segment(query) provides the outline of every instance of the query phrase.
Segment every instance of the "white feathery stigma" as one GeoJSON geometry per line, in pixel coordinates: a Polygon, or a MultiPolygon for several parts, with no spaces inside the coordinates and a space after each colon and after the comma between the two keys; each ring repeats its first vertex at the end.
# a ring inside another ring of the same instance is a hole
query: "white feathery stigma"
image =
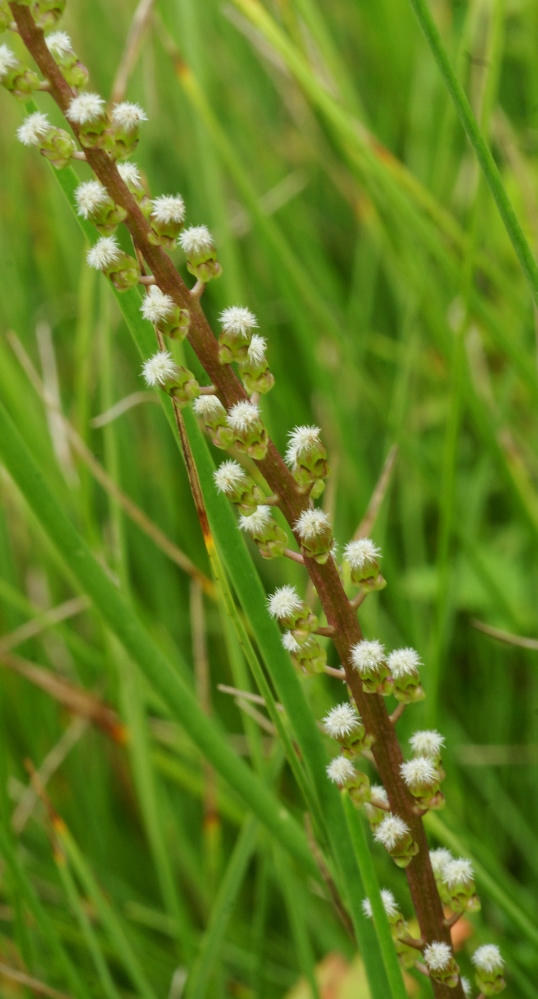
{"type": "Polygon", "coordinates": [[[371,903],[369,898],[364,898],[361,903],[362,910],[366,918],[373,919],[373,912],[371,903]]]}
{"type": "Polygon", "coordinates": [[[380,550],[370,538],[360,538],[350,542],[344,547],[344,556],[353,570],[361,570],[368,564],[374,561],[381,556],[380,550]]]}
{"type": "Polygon", "coordinates": [[[68,34],[63,31],[57,31],[45,36],[45,42],[50,52],[55,56],[59,58],[73,54],[73,48],[71,40],[68,34]]]}
{"type": "Polygon", "coordinates": [[[235,487],[247,482],[247,476],[243,468],[237,461],[231,459],[222,463],[213,473],[214,480],[218,491],[228,495],[232,493],[235,487]]]}
{"type": "Polygon", "coordinates": [[[283,633],[281,641],[283,646],[288,652],[293,653],[298,653],[300,646],[297,640],[291,631],[287,631],[283,633]]]}
{"type": "Polygon", "coordinates": [[[449,890],[461,884],[466,885],[471,883],[474,878],[474,874],[472,864],[468,859],[462,858],[455,858],[447,862],[444,867],[441,876],[442,882],[446,885],[449,890]]]}
{"type": "Polygon", "coordinates": [[[12,69],[13,69],[17,66],[19,61],[11,49],[6,44],[0,44],[0,81],[12,69]]]}
{"type": "Polygon", "coordinates": [[[498,972],[502,972],[504,965],[504,960],[497,945],[491,944],[486,944],[479,947],[472,956],[471,960],[479,971],[483,971],[490,974],[498,972]]]}
{"type": "Polygon", "coordinates": [[[319,508],[314,508],[303,511],[294,526],[302,540],[306,542],[315,539],[330,526],[330,521],[328,515],[319,508]]]}
{"type": "Polygon", "coordinates": [[[162,195],[152,200],[152,216],[160,223],[165,225],[171,223],[183,223],[186,211],[183,198],[179,195],[162,195]]]}
{"type": "Polygon", "coordinates": [[[464,976],[460,976],[460,980],[463,991],[466,996],[472,996],[472,987],[471,983],[468,978],[464,976]]]}
{"type": "Polygon", "coordinates": [[[363,676],[376,671],[385,661],[385,653],[384,646],[377,640],[363,640],[351,648],[352,666],[363,676]]]}
{"type": "Polygon", "coordinates": [[[248,516],[241,515],[239,519],[239,525],[241,529],[252,535],[256,535],[268,527],[272,518],[271,510],[270,506],[264,505],[259,505],[254,513],[248,516]]]}
{"type": "Polygon", "coordinates": [[[395,848],[400,841],[409,833],[409,828],[406,822],[400,817],[392,813],[388,813],[377,827],[374,833],[374,839],[382,844],[389,851],[395,848]]]}
{"type": "Polygon", "coordinates": [[[345,702],[332,708],[328,713],[323,720],[324,728],[328,735],[335,739],[345,738],[353,733],[360,723],[360,718],[354,706],[348,702],[345,702]]]}
{"type": "Polygon", "coordinates": [[[454,859],[452,854],[447,848],[437,848],[429,852],[430,859],[434,873],[437,877],[441,877],[446,865],[454,859]]]}
{"type": "Polygon", "coordinates": [[[34,112],[27,117],[17,131],[17,137],[24,145],[31,146],[39,145],[40,139],[46,135],[50,128],[50,123],[46,115],[39,112],[34,112]]]}
{"type": "Polygon", "coordinates": [[[426,946],[424,950],[424,958],[427,968],[431,971],[446,971],[450,966],[452,955],[451,949],[448,944],[442,941],[434,941],[426,946]]]}
{"type": "Polygon", "coordinates": [[[386,791],[383,785],[371,785],[372,798],[384,804],[388,805],[388,796],[386,791]]]}
{"type": "Polygon", "coordinates": [[[412,749],[417,755],[424,756],[434,757],[438,756],[445,743],[445,739],[440,733],[435,730],[422,730],[414,733],[409,740],[412,749]]]}
{"type": "Polygon", "coordinates": [[[159,351],[144,363],[142,370],[143,376],[148,387],[154,387],[158,386],[163,387],[174,378],[177,372],[177,367],[171,354],[167,351],[159,351]]]}
{"type": "Polygon", "coordinates": [[[393,893],[388,889],[381,889],[381,897],[387,916],[391,917],[395,917],[399,911],[393,893]]]}
{"type": "Polygon", "coordinates": [[[412,787],[415,785],[433,786],[438,779],[437,771],[430,758],[424,757],[416,757],[400,765],[400,772],[407,786],[412,787]]]}
{"type": "Polygon", "coordinates": [[[240,306],[233,306],[223,310],[219,315],[219,319],[223,329],[232,333],[245,336],[252,328],[258,327],[258,323],[254,314],[247,308],[240,306]]]}
{"type": "Polygon", "coordinates": [[[111,117],[114,124],[127,132],[132,131],[143,121],[147,120],[147,116],[143,110],[138,104],[127,101],[115,104],[111,112],[111,117]]]}
{"type": "Polygon", "coordinates": [[[204,224],[199,226],[192,226],[184,230],[179,237],[179,244],[188,257],[191,254],[196,255],[212,251],[214,247],[213,237],[208,229],[204,224]]]}
{"type": "Polygon", "coordinates": [[[216,395],[204,394],[196,398],[193,403],[194,412],[203,419],[209,419],[217,417],[221,415],[225,415],[225,408],[216,395]]]}
{"type": "Polygon", "coordinates": [[[296,426],[289,434],[289,443],[286,451],[285,458],[288,464],[292,465],[296,462],[299,455],[304,454],[318,446],[320,442],[321,429],[312,425],[296,426]]]}
{"type": "Polygon", "coordinates": [[[419,655],[413,648],[403,648],[391,652],[388,658],[387,663],[391,674],[394,679],[400,679],[406,676],[415,675],[418,673],[421,662],[419,655]]]}
{"type": "Polygon", "coordinates": [[[83,183],[78,186],[75,191],[75,197],[77,204],[77,214],[86,219],[96,210],[103,206],[108,201],[108,194],[104,186],[98,180],[94,179],[83,183]]]}
{"type": "Polygon", "coordinates": [[[104,99],[98,93],[83,92],[72,99],[66,112],[66,117],[72,122],[81,125],[87,124],[96,121],[102,116],[105,105],[104,99]]]}
{"type": "Polygon", "coordinates": [[[142,303],[140,307],[140,311],[145,319],[154,324],[155,324],[170,317],[174,310],[174,302],[171,296],[165,293],[156,285],[150,285],[142,303]]]}
{"type": "Polygon", "coordinates": [[[295,587],[291,585],[286,584],[275,591],[268,599],[269,613],[278,620],[281,620],[293,613],[301,611],[303,603],[295,587]]]}
{"type": "Polygon", "coordinates": [[[117,163],[118,172],[125,183],[130,183],[141,186],[141,175],[137,165],[129,161],[117,163]]]}
{"type": "Polygon", "coordinates": [[[352,763],[344,756],[338,756],[327,766],[326,771],[329,779],[338,785],[343,786],[346,782],[355,778],[356,772],[352,763]]]}
{"type": "Polygon", "coordinates": [[[115,236],[108,236],[106,237],[101,237],[87,253],[87,261],[90,266],[95,269],[102,269],[107,267],[119,259],[122,252],[115,236]]]}
{"type": "Polygon", "coordinates": [[[249,345],[247,352],[247,356],[250,363],[260,365],[265,359],[267,343],[266,338],[256,334],[254,334],[249,345]]]}
{"type": "Polygon", "coordinates": [[[259,418],[259,409],[257,405],[247,401],[242,401],[234,405],[228,412],[228,423],[231,429],[235,432],[246,432],[255,425],[259,418]]]}

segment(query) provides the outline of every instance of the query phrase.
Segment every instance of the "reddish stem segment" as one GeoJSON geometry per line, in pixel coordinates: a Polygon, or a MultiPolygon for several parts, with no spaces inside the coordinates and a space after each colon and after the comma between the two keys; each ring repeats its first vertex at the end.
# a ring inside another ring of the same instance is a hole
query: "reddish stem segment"
{"type": "MultiPolygon", "coordinates": [[[[383,699],[379,695],[365,695],[358,673],[352,668],[350,649],[363,638],[355,610],[346,595],[332,556],[323,566],[304,556],[304,563],[318,593],[329,627],[334,628],[333,640],[345,669],[346,680],[367,729],[375,738],[372,749],[378,771],[387,793],[391,809],[406,821],[420,850],[405,870],[422,936],[426,942],[439,941],[451,943],[429,857],[428,846],[422,822],[414,810],[414,801],[400,775],[402,753],[383,699]]],[[[127,211],[125,222],[135,245],[161,290],[170,295],[178,306],[189,310],[191,317],[188,339],[226,408],[248,397],[231,366],[219,364],[217,342],[200,305],[199,297],[192,295],[162,247],[153,245],[149,240],[150,228],[137,203],[128,190],[111,158],[102,150],[87,147],[85,153],[87,161],[114,201],[127,211]]],[[[50,93],[64,113],[74,95],[46,46],[43,33],[34,23],[29,8],[9,3],[21,37],[43,75],[50,83],[50,93]]],[[[309,504],[308,498],[298,492],[294,479],[274,444],[270,440],[266,456],[258,465],[270,488],[279,498],[279,506],[292,529],[301,513],[309,504]]],[[[431,980],[436,999],[465,999],[461,984],[452,989],[431,980]]],[[[72,124],[73,130],[78,139],[78,127],[72,124]]],[[[301,540],[294,531],[299,548],[301,540]]]]}

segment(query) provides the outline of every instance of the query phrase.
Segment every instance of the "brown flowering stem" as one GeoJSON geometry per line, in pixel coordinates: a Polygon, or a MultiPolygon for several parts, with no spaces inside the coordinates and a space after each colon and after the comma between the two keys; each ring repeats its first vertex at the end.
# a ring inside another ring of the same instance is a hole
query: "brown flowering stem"
{"type": "MultiPolygon", "coordinates": [[[[291,553],[295,561],[303,561],[317,592],[329,626],[334,629],[333,641],[344,666],[345,678],[368,731],[374,735],[373,753],[378,771],[387,793],[391,809],[407,823],[420,850],[405,869],[421,933],[425,940],[451,943],[433,873],[423,824],[414,811],[414,801],[400,774],[402,754],[383,699],[379,696],[364,694],[360,678],[351,663],[351,648],[363,638],[355,612],[364,597],[361,593],[352,603],[347,598],[336,565],[331,555],[323,565],[310,558],[291,553]]],[[[171,296],[175,304],[190,311],[189,341],[226,409],[249,398],[231,365],[220,365],[217,342],[200,305],[198,282],[190,292],[164,249],[149,242],[150,228],[136,201],[121,178],[114,162],[102,149],[86,148],[86,160],[115,203],[127,212],[125,224],[137,249],[160,289],[171,296]]],[[[29,7],[10,2],[10,7],[21,37],[45,79],[49,81],[51,95],[65,115],[74,94],[48,50],[42,31],[35,25],[29,7]]],[[[266,456],[257,463],[270,489],[280,497],[279,507],[293,531],[300,514],[311,505],[308,496],[300,494],[289,470],[273,442],[269,441],[266,456]]],[[[461,984],[454,989],[432,980],[435,999],[465,999],[461,984]]],[[[185,432],[180,414],[176,412],[178,430],[183,441],[185,432]]],[[[73,132],[79,138],[79,128],[73,123],[73,132]]],[[[301,547],[299,535],[294,531],[297,543],[301,547]]]]}

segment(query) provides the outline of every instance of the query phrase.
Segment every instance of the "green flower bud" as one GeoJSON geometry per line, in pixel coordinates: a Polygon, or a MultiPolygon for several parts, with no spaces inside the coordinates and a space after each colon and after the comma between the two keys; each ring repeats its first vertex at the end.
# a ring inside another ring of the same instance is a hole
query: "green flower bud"
{"type": "Polygon", "coordinates": [[[83,92],[71,100],[66,113],[68,120],[79,127],[79,136],[81,144],[87,148],[97,147],[109,151],[112,145],[112,138],[109,130],[110,122],[106,112],[104,99],[97,93],[83,92]]]}
{"type": "Polygon", "coordinates": [[[350,702],[346,701],[330,710],[323,721],[324,727],[327,734],[339,742],[342,748],[343,755],[350,759],[361,754],[365,749],[369,749],[373,741],[373,737],[367,734],[362,720],[355,707],[350,702]]]}
{"type": "Polygon", "coordinates": [[[381,823],[387,814],[388,805],[389,805],[387,793],[382,785],[372,785],[371,789],[372,797],[371,801],[365,805],[365,813],[372,830],[381,823]],[[387,809],[382,809],[375,804],[376,800],[387,806],[387,809]]]}
{"type": "Polygon", "coordinates": [[[234,444],[234,434],[227,422],[227,412],[216,395],[199,395],[195,402],[193,407],[197,416],[201,418],[204,424],[204,428],[209,435],[213,444],[220,449],[227,450],[234,444]]]}
{"type": "Polygon", "coordinates": [[[158,285],[150,285],[140,308],[143,317],[153,324],[162,334],[176,340],[181,341],[187,336],[190,324],[190,312],[176,305],[171,296],[162,292],[158,285]]]}
{"type": "Polygon", "coordinates": [[[187,257],[187,269],[199,280],[206,283],[213,278],[219,277],[223,270],[217,261],[216,252],[212,236],[205,225],[195,227],[191,227],[183,231],[179,238],[179,242],[187,257]]]}
{"type": "Polygon", "coordinates": [[[416,651],[410,648],[404,648],[392,652],[388,658],[388,667],[393,683],[393,693],[397,700],[404,703],[414,703],[424,699],[425,695],[420,683],[419,667],[422,663],[416,651]]]}
{"type": "Polygon", "coordinates": [[[286,454],[286,460],[291,468],[293,476],[299,487],[300,493],[308,493],[313,500],[323,493],[325,486],[324,480],[330,475],[330,468],[327,461],[327,452],[320,439],[321,429],[314,426],[298,426],[290,434],[290,441],[286,454]]]}
{"type": "Polygon", "coordinates": [[[36,73],[28,68],[21,62],[17,58],[10,48],[3,43],[0,47],[0,84],[20,100],[27,100],[29,95],[39,88],[40,80],[36,73]]]}
{"type": "Polygon", "coordinates": [[[452,954],[450,946],[446,943],[442,941],[434,941],[426,946],[424,950],[424,960],[432,979],[445,985],[451,988],[456,987],[459,981],[459,969],[452,954]]]}
{"type": "Polygon", "coordinates": [[[478,948],[472,956],[472,960],[476,969],[476,982],[481,992],[486,996],[496,995],[507,986],[503,976],[504,962],[498,947],[493,944],[485,944],[478,948]]]}
{"type": "Polygon", "coordinates": [[[398,816],[389,812],[385,814],[382,820],[376,827],[374,833],[374,839],[382,844],[392,857],[397,865],[402,868],[406,867],[417,853],[419,848],[413,839],[409,828],[405,821],[398,816]]]}
{"type": "Polygon", "coordinates": [[[80,216],[93,223],[102,235],[111,235],[127,214],[124,209],[116,205],[109,195],[105,187],[97,180],[91,180],[78,186],[75,192],[75,198],[78,205],[77,212],[80,216]]]}
{"type": "Polygon", "coordinates": [[[111,139],[110,154],[114,160],[123,160],[133,153],[139,143],[139,129],[141,122],[146,121],[148,117],[139,105],[135,103],[125,101],[115,105],[112,109],[110,135],[111,139]]]}
{"type": "Polygon", "coordinates": [[[268,437],[260,417],[258,407],[252,403],[245,401],[234,405],[228,413],[227,422],[234,435],[234,443],[238,450],[257,460],[263,459],[267,451],[268,437]]]}
{"type": "Polygon", "coordinates": [[[252,338],[252,329],[258,326],[256,318],[248,309],[240,306],[234,306],[226,309],[220,314],[219,318],[222,325],[222,331],[219,337],[219,360],[221,364],[227,364],[235,361],[239,363],[247,361],[248,351],[252,338]]]}
{"type": "Polygon", "coordinates": [[[240,528],[248,533],[256,543],[262,557],[269,559],[283,555],[288,543],[287,535],[280,527],[272,516],[270,507],[266,505],[259,505],[254,513],[248,516],[240,516],[239,521],[240,528]]]}
{"type": "Polygon", "coordinates": [[[89,73],[87,69],[78,58],[72,47],[71,41],[68,35],[62,31],[57,31],[45,37],[46,44],[54,59],[57,64],[62,71],[64,77],[69,85],[77,89],[81,89],[88,85],[89,73]]]}
{"type": "Polygon", "coordinates": [[[176,244],[177,238],[183,226],[185,215],[185,206],[181,195],[172,196],[164,195],[154,199],[151,203],[152,208],[149,220],[151,228],[150,241],[155,245],[161,245],[172,249],[176,244]]]}
{"type": "Polygon", "coordinates": [[[265,338],[253,334],[247,353],[247,357],[245,361],[239,364],[239,373],[249,393],[258,392],[265,395],[274,385],[274,377],[270,371],[265,354],[266,344],[265,338]]]}
{"type": "Polygon", "coordinates": [[[306,556],[312,558],[320,564],[324,564],[327,560],[331,551],[333,540],[332,530],[328,515],[318,508],[304,510],[293,527],[298,533],[303,551],[306,556]]]}
{"type": "Polygon", "coordinates": [[[302,600],[294,587],[290,585],[286,585],[277,589],[268,601],[270,614],[277,619],[281,626],[292,631],[295,638],[300,642],[318,628],[318,620],[306,603],[302,600]]]}
{"type": "Polygon", "coordinates": [[[128,162],[118,162],[117,168],[120,175],[126,186],[137,202],[146,219],[149,220],[152,210],[152,203],[145,190],[139,169],[134,163],[128,162]]]}
{"type": "Polygon", "coordinates": [[[434,763],[428,757],[417,757],[400,765],[401,774],[406,784],[421,808],[438,810],[444,807],[445,801],[440,789],[440,782],[439,775],[434,763]]]}
{"type": "Polygon", "coordinates": [[[251,477],[247,474],[239,463],[233,460],[228,460],[220,465],[218,469],[213,473],[215,482],[218,490],[226,495],[228,499],[236,505],[241,514],[248,516],[255,512],[259,504],[263,504],[264,494],[251,477]]]}
{"type": "Polygon", "coordinates": [[[49,160],[58,170],[69,165],[73,154],[76,150],[76,144],[71,136],[64,130],[51,126],[47,116],[39,112],[34,112],[28,116],[18,130],[17,135],[19,139],[24,145],[37,147],[43,156],[49,160]]]}
{"type": "Polygon", "coordinates": [[[282,643],[284,647],[290,654],[293,662],[295,666],[308,676],[312,676],[324,672],[326,664],[326,651],[320,644],[313,634],[301,640],[296,639],[292,631],[286,631],[282,637],[282,643]]]}
{"type": "Polygon", "coordinates": [[[0,0],[0,33],[2,33],[10,28],[10,27],[13,22],[13,17],[10,9],[8,5],[7,0],[0,0]]]}
{"type": "Polygon", "coordinates": [[[339,756],[331,761],[327,768],[327,772],[329,779],[336,783],[339,788],[348,790],[349,796],[356,806],[360,807],[370,800],[371,795],[370,784],[367,775],[360,771],[356,770],[352,762],[346,756],[339,756]]]}
{"type": "Polygon", "coordinates": [[[63,15],[66,4],[66,0],[37,0],[33,3],[32,10],[32,15],[37,26],[47,31],[54,27],[63,15]]]}
{"type": "Polygon", "coordinates": [[[344,550],[344,557],[349,563],[352,582],[359,586],[363,592],[370,592],[384,588],[386,583],[379,571],[378,559],[380,555],[380,551],[369,538],[360,538],[347,544],[344,550]]]}
{"type": "Polygon", "coordinates": [[[355,645],[351,650],[352,665],[361,678],[363,689],[366,693],[375,693],[386,696],[392,692],[392,682],[383,645],[376,640],[370,641],[363,640],[355,645]]]}
{"type": "Polygon", "coordinates": [[[90,266],[103,272],[120,292],[127,290],[138,283],[139,270],[137,261],[122,251],[115,236],[102,236],[87,254],[87,261],[90,266]]]}
{"type": "Polygon", "coordinates": [[[472,865],[469,860],[462,858],[451,859],[444,865],[441,877],[441,881],[444,888],[444,894],[448,904],[453,911],[461,913],[468,911],[474,912],[480,910],[480,901],[476,892],[472,865]]]}

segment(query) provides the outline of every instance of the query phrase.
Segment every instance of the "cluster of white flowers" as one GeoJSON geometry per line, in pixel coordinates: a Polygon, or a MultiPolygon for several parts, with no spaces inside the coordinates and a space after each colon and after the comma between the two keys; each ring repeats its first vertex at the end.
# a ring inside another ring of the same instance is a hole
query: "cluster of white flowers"
{"type": "Polygon", "coordinates": [[[167,319],[172,315],[175,305],[171,296],[162,292],[160,288],[156,285],[150,285],[142,303],[140,310],[144,318],[154,324],[167,319]]]}
{"type": "Polygon", "coordinates": [[[300,647],[299,643],[291,631],[287,631],[283,633],[281,641],[283,646],[288,652],[292,653],[296,653],[299,651],[300,647]]]}
{"type": "Polygon", "coordinates": [[[147,121],[147,116],[143,110],[138,104],[129,101],[125,101],[114,105],[111,112],[112,123],[127,132],[134,131],[142,121],[147,121]]]}
{"type": "Polygon", "coordinates": [[[68,34],[63,31],[57,31],[45,36],[45,42],[51,54],[59,58],[74,54],[71,40],[68,34]]]}
{"type": "Polygon", "coordinates": [[[390,672],[394,679],[400,679],[406,676],[418,674],[421,662],[417,652],[411,648],[403,648],[391,652],[388,657],[387,662],[390,672]]]}
{"type": "Polygon", "coordinates": [[[317,426],[296,426],[289,434],[289,442],[285,456],[287,462],[291,465],[295,464],[299,455],[303,455],[314,449],[320,445],[320,441],[321,429],[317,426]]]}
{"type": "MultiPolygon", "coordinates": [[[[247,477],[245,472],[241,465],[236,461],[232,459],[222,463],[213,473],[216,486],[218,491],[228,495],[233,492],[235,488],[245,482],[247,477]]],[[[203,396],[198,398],[204,398],[203,396]]]]}
{"type": "Polygon", "coordinates": [[[141,185],[141,176],[140,171],[136,164],[129,161],[125,161],[117,164],[118,172],[125,183],[131,183],[134,185],[141,185]]]}
{"type": "Polygon", "coordinates": [[[37,146],[42,138],[47,134],[51,126],[49,120],[46,115],[39,112],[34,112],[27,117],[17,131],[17,137],[24,145],[31,146],[37,146]]]}
{"type": "Polygon", "coordinates": [[[435,767],[430,758],[424,757],[417,757],[401,764],[400,769],[401,774],[407,786],[411,788],[415,786],[423,786],[430,787],[434,785],[438,779],[438,775],[435,767]]]}
{"type": "Polygon", "coordinates": [[[348,701],[331,709],[325,717],[323,721],[324,727],[328,735],[335,739],[342,739],[352,734],[360,723],[360,717],[355,707],[348,701]]]}
{"type": "Polygon", "coordinates": [[[228,423],[232,430],[237,433],[242,433],[246,432],[254,426],[259,419],[260,413],[257,405],[247,401],[241,401],[233,406],[228,412],[228,423]]]}
{"type": "Polygon", "coordinates": [[[314,540],[330,526],[330,521],[328,516],[325,512],[318,508],[304,510],[293,526],[297,531],[301,540],[306,542],[314,540]]]}
{"type": "Polygon", "coordinates": [[[388,806],[388,796],[386,790],[383,785],[372,785],[371,788],[372,799],[381,803],[388,806]]]}
{"type": "Polygon", "coordinates": [[[179,235],[179,242],[187,257],[191,255],[197,255],[211,252],[214,248],[213,238],[206,225],[193,226],[186,229],[179,235]]]}
{"type": "Polygon", "coordinates": [[[434,941],[426,946],[424,950],[424,958],[427,968],[431,971],[444,971],[449,968],[452,960],[452,952],[450,946],[446,943],[442,941],[434,941]]]}
{"type": "Polygon", "coordinates": [[[474,878],[474,874],[472,864],[468,859],[462,858],[452,858],[443,865],[441,877],[442,882],[446,885],[449,890],[458,885],[470,884],[474,878]]]}
{"type": "Polygon", "coordinates": [[[96,121],[102,116],[105,106],[105,101],[98,93],[83,92],[72,99],[66,111],[66,117],[72,122],[79,125],[89,124],[96,121]]]}
{"type": "MultiPolygon", "coordinates": [[[[399,911],[393,893],[388,889],[381,889],[380,893],[383,906],[388,917],[391,918],[397,916],[399,911]]],[[[367,918],[373,918],[373,912],[371,903],[369,898],[365,898],[362,902],[362,908],[364,913],[367,918]]]]}
{"type": "Polygon", "coordinates": [[[94,269],[101,270],[108,267],[120,258],[122,252],[115,236],[109,236],[105,237],[101,237],[87,253],[87,263],[94,269]]]}
{"type": "Polygon", "coordinates": [[[204,394],[196,398],[193,404],[194,412],[203,419],[209,420],[213,418],[218,417],[225,412],[224,407],[216,395],[208,394],[204,394]]]}
{"type": "Polygon", "coordinates": [[[291,585],[284,585],[276,590],[268,600],[269,613],[278,620],[283,620],[291,614],[301,611],[303,603],[295,587],[291,585]]]}
{"type": "Polygon", "coordinates": [[[180,223],[184,221],[186,211],[183,199],[180,195],[162,195],[152,200],[152,215],[156,221],[165,225],[172,222],[176,223],[180,223]]]}
{"type": "Polygon", "coordinates": [[[375,672],[385,661],[385,653],[384,646],[377,640],[363,640],[354,646],[351,651],[352,665],[358,671],[359,675],[364,676],[375,672]]]}
{"type": "Polygon", "coordinates": [[[264,505],[259,505],[255,511],[250,516],[240,516],[239,521],[239,525],[241,529],[254,536],[266,529],[269,525],[272,517],[270,506],[264,505]]]}
{"type": "Polygon", "coordinates": [[[454,859],[452,854],[447,848],[438,848],[429,852],[430,859],[434,873],[437,877],[441,877],[446,865],[454,859]]]}
{"type": "Polygon", "coordinates": [[[344,547],[344,556],[348,562],[352,569],[359,571],[369,564],[373,562],[382,555],[380,551],[371,539],[367,538],[360,538],[350,542],[344,547]]]}
{"type": "Polygon", "coordinates": [[[77,204],[77,213],[83,218],[88,219],[92,213],[104,205],[108,200],[108,194],[106,189],[98,180],[94,179],[83,183],[78,186],[75,191],[75,197],[77,204]]]}
{"type": "Polygon", "coordinates": [[[493,974],[503,971],[504,965],[504,961],[498,947],[493,944],[486,944],[479,947],[473,954],[471,959],[477,969],[486,973],[493,974]]]}
{"type": "Polygon", "coordinates": [[[152,357],[145,362],[142,369],[144,378],[148,387],[164,387],[174,378],[177,372],[177,367],[171,354],[167,351],[159,351],[152,357]]]}
{"type": "Polygon", "coordinates": [[[413,752],[418,756],[423,756],[435,758],[439,755],[445,743],[445,739],[441,734],[434,730],[422,730],[414,733],[409,740],[413,752]]]}
{"type": "Polygon", "coordinates": [[[219,319],[223,329],[238,335],[246,335],[252,329],[258,326],[257,320],[254,314],[247,308],[240,306],[233,306],[225,309],[219,314],[219,319]]]}
{"type": "Polygon", "coordinates": [[[248,347],[247,354],[248,361],[252,364],[260,364],[264,361],[266,352],[267,344],[267,339],[254,333],[248,347]]]}
{"type": "Polygon", "coordinates": [[[356,772],[354,767],[350,760],[343,756],[337,756],[327,767],[327,774],[329,779],[341,787],[355,778],[356,772]]]}
{"type": "Polygon", "coordinates": [[[395,848],[404,838],[410,832],[409,827],[405,821],[399,816],[392,813],[388,813],[377,827],[374,833],[375,840],[379,842],[389,851],[395,848]]]}
{"type": "Polygon", "coordinates": [[[0,80],[9,73],[10,70],[15,68],[18,64],[18,59],[10,48],[4,44],[0,44],[0,80]]]}

